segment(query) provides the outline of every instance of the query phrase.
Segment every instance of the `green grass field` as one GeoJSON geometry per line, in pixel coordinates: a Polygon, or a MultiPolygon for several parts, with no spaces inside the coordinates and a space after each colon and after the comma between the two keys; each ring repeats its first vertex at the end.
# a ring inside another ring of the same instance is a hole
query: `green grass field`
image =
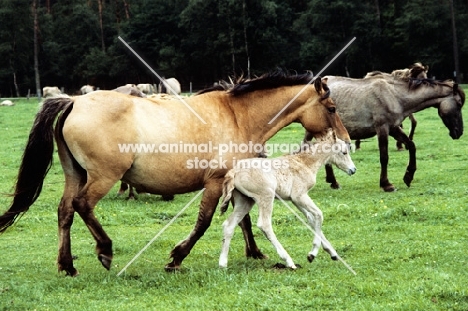
{"type": "MultiPolygon", "coordinates": [[[[306,257],[311,248],[312,234],[280,201],[275,203],[274,228],[278,238],[301,268],[295,271],[272,269],[273,264],[281,262],[274,249],[257,227],[253,229],[260,247],[270,257],[266,260],[245,259],[242,234],[238,228],[232,242],[228,270],[218,269],[218,260],[222,238],[221,224],[227,216],[216,214],[210,228],[185,260],[181,272],[167,274],[163,268],[174,245],[190,233],[197,217],[199,199],[169,227],[120,277],[116,275],[190,200],[196,193],[178,195],[173,202],[163,202],[160,197],[141,194],[135,202],[116,196],[118,184],[98,205],[95,213],[114,242],[114,260],[110,271],[104,270],[94,254],[94,241],[80,218],[76,216],[72,232],[72,248],[79,276],[72,279],[56,272],[57,232],[56,212],[63,188],[63,174],[57,160],[46,178],[42,195],[20,221],[0,236],[0,310],[307,310],[468,310],[468,231],[468,133],[454,142],[433,108],[416,114],[418,122],[415,137],[417,148],[418,169],[411,187],[407,188],[402,180],[408,159],[408,152],[398,152],[392,139],[389,147],[390,153],[389,177],[399,191],[385,194],[379,187],[380,166],[376,138],[364,141],[360,150],[351,155],[359,171],[352,177],[336,171],[342,190],[332,190],[324,181],[324,170],[320,170],[317,186],[309,193],[324,213],[324,232],[342,257],[358,274],[354,275],[340,262],[333,262],[322,249],[313,264],[308,263],[306,257]]],[[[12,192],[23,149],[37,108],[37,102],[21,100],[13,107],[0,107],[0,194],[0,213],[8,208],[11,198],[5,195],[12,192]]],[[[273,142],[297,142],[302,139],[303,131],[299,125],[292,125],[284,129],[273,138],[273,142]]],[[[257,213],[255,207],[251,215],[255,223],[257,213]]],[[[410,129],[407,121],[404,129],[410,129]]]]}

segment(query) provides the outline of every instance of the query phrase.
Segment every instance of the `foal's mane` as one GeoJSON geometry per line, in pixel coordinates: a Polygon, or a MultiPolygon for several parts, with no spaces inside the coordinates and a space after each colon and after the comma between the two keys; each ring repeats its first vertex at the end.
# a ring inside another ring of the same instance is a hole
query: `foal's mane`
{"type": "MultiPolygon", "coordinates": [[[[200,91],[195,95],[198,95],[214,91],[224,91],[229,92],[232,96],[237,96],[255,91],[262,90],[272,89],[284,86],[304,85],[310,83],[314,76],[310,71],[303,74],[291,74],[282,70],[276,70],[252,79],[241,77],[233,84],[226,82],[221,83],[215,86],[200,91]]],[[[326,92],[328,89],[324,83],[323,87],[326,92]]]]}

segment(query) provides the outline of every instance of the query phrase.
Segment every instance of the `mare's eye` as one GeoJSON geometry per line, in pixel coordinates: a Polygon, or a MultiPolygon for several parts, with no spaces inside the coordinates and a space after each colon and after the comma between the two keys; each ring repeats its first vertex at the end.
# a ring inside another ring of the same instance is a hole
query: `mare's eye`
{"type": "Polygon", "coordinates": [[[333,113],[337,112],[336,111],[336,108],[334,107],[329,107],[327,108],[328,112],[333,113]]]}

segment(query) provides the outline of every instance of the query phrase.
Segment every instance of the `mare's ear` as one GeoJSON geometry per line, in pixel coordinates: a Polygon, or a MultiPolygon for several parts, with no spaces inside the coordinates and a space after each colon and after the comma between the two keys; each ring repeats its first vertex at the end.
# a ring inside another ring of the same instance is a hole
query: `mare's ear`
{"type": "Polygon", "coordinates": [[[315,79],[314,84],[314,86],[317,93],[320,95],[322,94],[322,80],[320,76],[319,76],[315,79]]]}
{"type": "Polygon", "coordinates": [[[327,84],[328,80],[328,77],[324,77],[323,79],[322,77],[322,82],[323,84],[327,84]]]}
{"type": "Polygon", "coordinates": [[[453,88],[453,95],[457,95],[458,91],[458,86],[460,86],[456,83],[454,83],[453,88]]]}

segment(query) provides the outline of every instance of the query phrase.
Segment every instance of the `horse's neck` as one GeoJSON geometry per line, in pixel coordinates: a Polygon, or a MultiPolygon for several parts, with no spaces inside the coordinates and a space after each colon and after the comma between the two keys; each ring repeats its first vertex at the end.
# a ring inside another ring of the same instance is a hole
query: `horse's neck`
{"type": "Polygon", "coordinates": [[[406,115],[420,111],[433,106],[439,103],[452,93],[452,89],[449,85],[441,84],[436,85],[420,86],[419,89],[407,91],[408,93],[402,96],[402,106],[404,111],[406,115]]]}
{"type": "Polygon", "coordinates": [[[260,95],[261,101],[258,99],[259,95],[254,92],[245,95],[242,99],[242,103],[243,109],[236,114],[237,121],[250,140],[263,144],[280,130],[284,127],[297,120],[301,111],[301,107],[310,96],[314,96],[311,92],[311,87],[308,87],[302,94],[292,101],[292,100],[300,91],[304,86],[300,85],[298,86],[262,91],[264,93],[260,95]],[[286,106],[286,110],[282,111],[286,106]]]}

